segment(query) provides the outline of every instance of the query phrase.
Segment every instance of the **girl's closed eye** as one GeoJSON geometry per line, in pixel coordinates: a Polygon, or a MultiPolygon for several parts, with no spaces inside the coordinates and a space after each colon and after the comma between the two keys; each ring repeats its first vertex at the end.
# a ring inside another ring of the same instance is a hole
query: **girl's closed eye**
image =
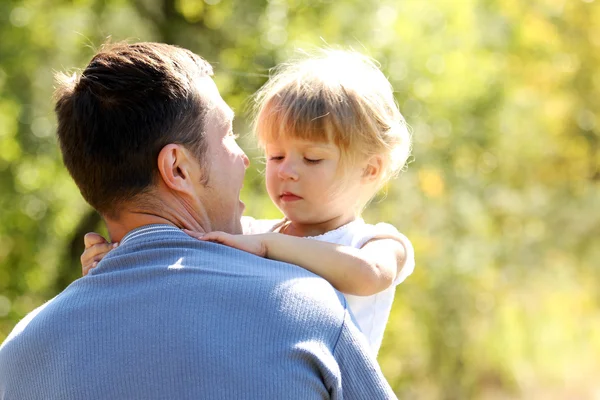
{"type": "Polygon", "coordinates": [[[276,155],[272,155],[274,156],[270,156],[269,155],[268,160],[273,161],[279,161],[283,160],[284,157],[282,156],[276,155]]]}
{"type": "Polygon", "coordinates": [[[304,159],[307,163],[312,164],[317,164],[323,160],[321,159],[313,159],[306,157],[304,157],[304,159]]]}

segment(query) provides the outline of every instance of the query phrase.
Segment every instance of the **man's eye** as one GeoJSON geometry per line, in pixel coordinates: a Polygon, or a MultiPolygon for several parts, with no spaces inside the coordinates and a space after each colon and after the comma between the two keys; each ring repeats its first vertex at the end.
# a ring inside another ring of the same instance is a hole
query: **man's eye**
{"type": "Polygon", "coordinates": [[[311,159],[304,157],[306,158],[304,158],[307,163],[312,164],[316,164],[322,161],[322,159],[311,159]]]}

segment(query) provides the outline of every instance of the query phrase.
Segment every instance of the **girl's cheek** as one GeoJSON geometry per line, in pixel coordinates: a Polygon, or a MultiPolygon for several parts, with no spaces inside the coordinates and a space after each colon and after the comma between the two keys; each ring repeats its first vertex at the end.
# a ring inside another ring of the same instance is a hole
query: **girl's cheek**
{"type": "Polygon", "coordinates": [[[268,184],[274,177],[276,173],[276,171],[271,167],[267,166],[265,170],[265,180],[267,183],[268,184]]]}
{"type": "Polygon", "coordinates": [[[275,176],[273,171],[266,170],[265,173],[265,185],[267,189],[267,192],[270,194],[271,191],[274,190],[274,186],[276,185],[276,176],[275,176]]]}

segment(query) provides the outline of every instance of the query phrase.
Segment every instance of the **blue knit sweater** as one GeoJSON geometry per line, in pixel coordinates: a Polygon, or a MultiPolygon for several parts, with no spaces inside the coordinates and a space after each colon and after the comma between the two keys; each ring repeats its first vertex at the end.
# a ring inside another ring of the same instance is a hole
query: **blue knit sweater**
{"type": "Polygon", "coordinates": [[[56,297],[31,313],[18,324],[0,348],[0,400],[54,399],[344,399],[386,399],[395,397],[347,310],[344,298],[324,280],[296,266],[264,259],[218,244],[196,241],[170,225],[149,225],[130,232],[116,249],[110,252],[89,275],[74,282],[56,297]]]}

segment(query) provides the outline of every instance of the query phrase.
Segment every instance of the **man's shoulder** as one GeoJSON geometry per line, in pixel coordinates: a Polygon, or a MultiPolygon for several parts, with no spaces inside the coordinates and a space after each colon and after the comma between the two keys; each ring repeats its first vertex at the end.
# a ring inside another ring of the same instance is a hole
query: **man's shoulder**
{"type": "Polygon", "coordinates": [[[99,278],[103,271],[110,273],[118,271],[124,278],[123,267],[127,265],[127,274],[144,274],[144,279],[149,279],[163,291],[178,291],[177,296],[184,296],[188,302],[202,308],[208,293],[229,298],[245,311],[277,316],[278,321],[310,319],[311,323],[321,326],[341,326],[347,307],[345,297],[333,288],[327,281],[311,272],[295,265],[263,258],[225,245],[195,240],[186,235],[175,232],[167,232],[161,235],[149,235],[122,243],[105,258],[91,275],[99,278]],[[160,282],[167,279],[172,283],[167,287],[160,282]]]}
{"type": "Polygon", "coordinates": [[[45,308],[51,304],[54,300],[53,298],[27,314],[24,318],[19,321],[8,336],[0,346],[0,354],[16,339],[28,328],[38,315],[43,312],[45,308]]]}
{"type": "Polygon", "coordinates": [[[298,335],[302,337],[318,337],[333,347],[349,313],[345,297],[322,278],[315,276],[303,274],[299,274],[294,277],[283,277],[274,279],[270,281],[269,295],[265,298],[266,302],[260,305],[264,313],[274,315],[270,322],[278,327],[276,331],[285,332],[292,332],[291,337],[298,335]]]}
{"type": "Polygon", "coordinates": [[[265,285],[278,294],[302,298],[311,303],[316,302],[315,306],[322,305],[332,307],[338,310],[342,310],[346,308],[346,301],[344,296],[338,291],[325,279],[307,270],[296,265],[278,261],[263,258],[252,255],[248,255],[249,257],[242,259],[237,259],[237,262],[243,264],[239,266],[253,276],[260,277],[254,283],[260,286],[265,285]]]}
{"type": "MultiPolygon", "coordinates": [[[[313,328],[329,326],[332,330],[341,327],[348,307],[344,295],[335,289],[328,281],[317,275],[296,265],[290,264],[249,255],[249,257],[237,261],[240,265],[233,265],[233,270],[244,270],[243,275],[238,279],[244,279],[248,285],[237,286],[244,292],[262,293],[262,295],[255,297],[258,302],[262,302],[258,307],[276,310],[282,318],[282,322],[291,320],[307,327],[314,323],[313,328]]],[[[231,266],[227,269],[232,270],[231,266]]]]}
{"type": "MultiPolygon", "coordinates": [[[[240,297],[249,291],[256,294],[255,298],[264,300],[264,296],[280,301],[292,301],[302,303],[297,307],[308,307],[308,303],[317,310],[325,309],[335,313],[343,313],[346,307],[345,298],[324,279],[313,273],[296,265],[267,259],[227,246],[210,242],[199,241],[181,233],[168,232],[163,235],[146,235],[143,240],[122,242],[120,246],[106,256],[93,275],[109,270],[121,270],[125,265],[130,269],[139,268],[160,271],[160,276],[168,275],[177,280],[185,287],[203,286],[208,285],[217,289],[221,287],[231,293],[239,292],[240,297]],[[188,271],[177,278],[164,270],[165,264],[172,273],[188,271]]],[[[196,291],[190,291],[190,296],[196,296],[196,291]]]]}

